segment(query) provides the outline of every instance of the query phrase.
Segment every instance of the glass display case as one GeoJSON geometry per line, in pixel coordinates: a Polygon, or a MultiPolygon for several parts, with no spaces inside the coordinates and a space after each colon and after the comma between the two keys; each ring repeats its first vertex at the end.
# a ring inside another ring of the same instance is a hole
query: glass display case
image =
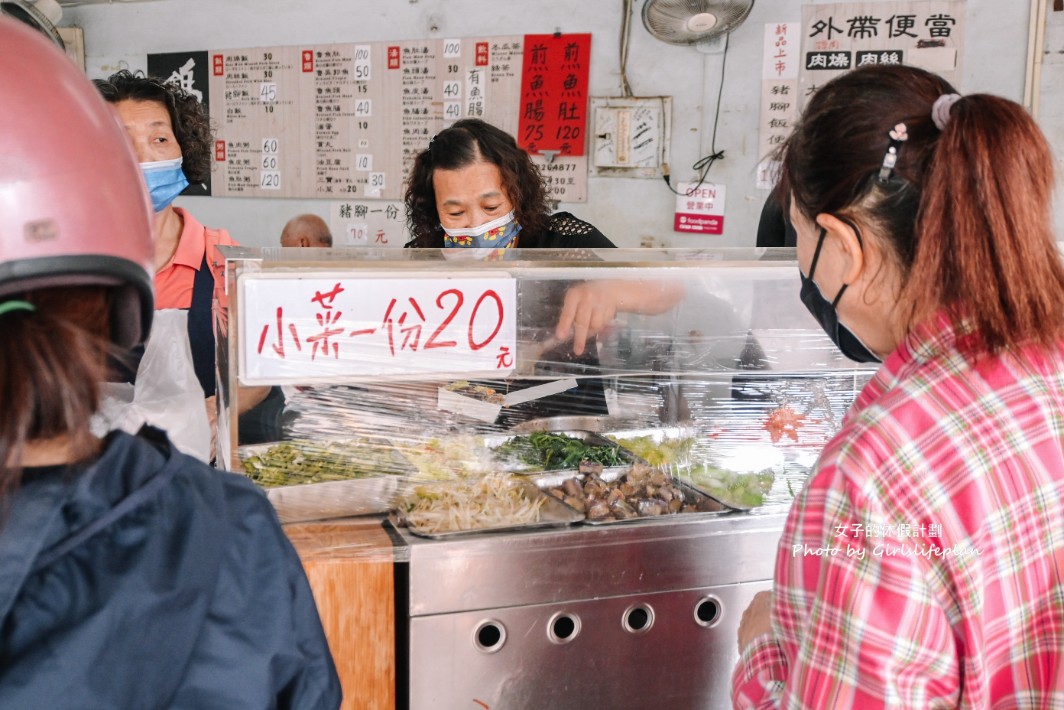
{"type": "MultiPolygon", "coordinates": [[[[294,447],[317,441],[324,462],[307,477],[327,477],[327,458],[365,458],[347,468],[358,476],[373,471],[392,474],[391,483],[443,476],[428,463],[367,445],[387,440],[409,453],[421,445],[457,440],[467,435],[496,437],[547,429],[682,439],[682,462],[696,478],[771,471],[776,474],[766,502],[785,505],[872,369],[844,359],[798,300],[799,281],[793,250],[511,250],[502,255],[478,250],[262,249],[227,249],[229,314],[218,338],[221,418],[219,460],[225,466],[257,475],[273,461],[301,455],[294,447]],[[242,398],[266,386],[281,390],[285,406],[272,410],[266,437],[242,438],[237,417],[242,398]],[[269,444],[292,443],[271,453],[269,444]]],[[[363,506],[352,511],[384,510],[399,486],[377,484],[358,491],[363,506]]],[[[262,478],[265,484],[297,484],[300,473],[262,478]]]]}
{"type": "Polygon", "coordinates": [[[374,513],[392,518],[402,634],[396,651],[402,695],[412,708],[461,707],[475,701],[490,707],[728,707],[727,686],[739,617],[753,594],[770,586],[775,549],[786,511],[819,453],[874,368],[845,360],[801,304],[794,250],[420,250],[228,248],[228,318],[219,323],[219,462],[262,483],[284,522],[374,513]],[[267,440],[249,440],[240,433],[241,398],[260,397],[264,387],[283,393],[284,406],[270,415],[267,440]],[[638,665],[675,672],[630,673],[638,665]]]}

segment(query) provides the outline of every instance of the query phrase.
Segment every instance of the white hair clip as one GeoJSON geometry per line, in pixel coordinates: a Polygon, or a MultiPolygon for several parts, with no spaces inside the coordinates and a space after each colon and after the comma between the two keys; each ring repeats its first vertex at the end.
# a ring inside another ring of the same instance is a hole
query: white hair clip
{"type": "Polygon", "coordinates": [[[890,141],[884,156],[878,176],[878,182],[883,183],[889,182],[898,159],[899,150],[903,142],[908,140],[907,126],[903,123],[898,123],[889,133],[890,141]]]}

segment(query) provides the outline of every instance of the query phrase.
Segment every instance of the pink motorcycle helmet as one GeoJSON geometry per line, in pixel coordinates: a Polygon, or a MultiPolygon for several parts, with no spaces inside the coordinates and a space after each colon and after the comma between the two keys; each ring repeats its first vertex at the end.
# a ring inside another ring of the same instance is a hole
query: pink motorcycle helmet
{"type": "Polygon", "coordinates": [[[117,295],[111,319],[111,338],[119,347],[129,347],[143,342],[149,333],[153,311],[153,259],[152,210],[138,162],[118,117],[79,68],[57,47],[25,24],[0,16],[0,96],[5,97],[0,111],[0,302],[13,293],[49,287],[96,284],[114,286],[117,295]]]}

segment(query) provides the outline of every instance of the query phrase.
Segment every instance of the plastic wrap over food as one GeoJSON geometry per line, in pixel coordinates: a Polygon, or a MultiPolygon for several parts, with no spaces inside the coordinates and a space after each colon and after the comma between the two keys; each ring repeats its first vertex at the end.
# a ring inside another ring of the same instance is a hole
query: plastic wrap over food
{"type": "Polygon", "coordinates": [[[608,519],[643,519],[680,511],[712,514],[785,509],[801,488],[820,451],[841,425],[845,412],[875,369],[846,361],[797,299],[800,286],[795,262],[742,250],[640,252],[520,253],[499,261],[445,260],[429,249],[360,257],[335,249],[324,262],[267,255],[252,259],[230,260],[233,343],[220,339],[233,355],[223,370],[238,403],[243,386],[277,385],[285,395],[273,442],[236,441],[231,464],[264,487],[284,523],[392,512],[397,522],[423,519],[429,536],[585,524],[601,499],[615,508],[608,519]],[[603,466],[604,473],[580,470],[583,464],[603,466]]]}

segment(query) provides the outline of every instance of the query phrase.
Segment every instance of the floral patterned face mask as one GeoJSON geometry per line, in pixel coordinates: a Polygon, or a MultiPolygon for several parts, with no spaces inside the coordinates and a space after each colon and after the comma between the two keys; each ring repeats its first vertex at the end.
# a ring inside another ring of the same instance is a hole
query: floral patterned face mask
{"type": "Polygon", "coordinates": [[[474,228],[458,229],[445,229],[444,246],[448,248],[459,247],[490,248],[512,248],[517,246],[517,237],[522,227],[514,219],[514,212],[512,209],[509,213],[489,222],[474,228]]]}

